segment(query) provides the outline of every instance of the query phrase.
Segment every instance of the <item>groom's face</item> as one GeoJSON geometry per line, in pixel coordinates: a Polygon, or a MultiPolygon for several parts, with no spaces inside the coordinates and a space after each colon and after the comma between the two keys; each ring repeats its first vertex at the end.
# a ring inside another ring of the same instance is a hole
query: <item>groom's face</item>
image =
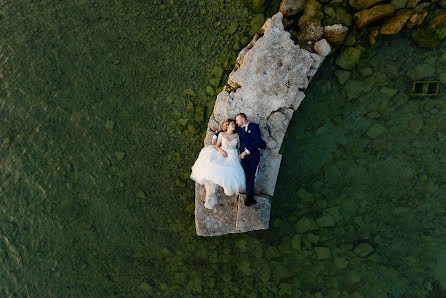
{"type": "Polygon", "coordinates": [[[245,124],[244,122],[244,118],[242,116],[238,115],[236,118],[236,123],[238,127],[240,127],[244,125],[245,124]]]}

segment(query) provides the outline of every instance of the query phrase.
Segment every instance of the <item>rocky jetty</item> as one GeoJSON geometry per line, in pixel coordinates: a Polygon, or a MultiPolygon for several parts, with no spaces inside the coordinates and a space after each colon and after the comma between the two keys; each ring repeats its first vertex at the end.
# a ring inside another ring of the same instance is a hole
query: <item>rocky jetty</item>
{"type": "MultiPolygon", "coordinates": [[[[325,39],[319,40],[313,40],[315,45],[314,53],[302,48],[292,40],[290,33],[284,30],[283,21],[283,15],[280,11],[267,20],[248,45],[239,52],[235,67],[230,74],[226,85],[217,97],[213,112],[209,119],[207,133],[203,145],[211,144],[212,136],[221,129],[222,122],[228,118],[234,118],[240,112],[245,112],[250,122],[260,123],[262,138],[267,142],[267,148],[263,151],[258,170],[255,187],[255,197],[258,203],[249,207],[244,205],[244,195],[226,196],[220,186],[217,191],[219,204],[211,210],[204,207],[205,197],[205,190],[203,185],[196,184],[195,195],[195,206],[196,228],[197,234],[201,236],[214,236],[269,228],[271,199],[273,195],[282,157],[279,152],[286,130],[294,112],[299,106],[305,96],[304,91],[325,57],[330,51],[330,45],[325,39]]],[[[317,35],[322,38],[323,33],[317,35]]]]}

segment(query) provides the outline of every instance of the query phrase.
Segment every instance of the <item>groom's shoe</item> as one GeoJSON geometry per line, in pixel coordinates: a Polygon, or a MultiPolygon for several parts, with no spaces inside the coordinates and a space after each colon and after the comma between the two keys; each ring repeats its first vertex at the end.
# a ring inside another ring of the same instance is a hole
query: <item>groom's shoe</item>
{"type": "Polygon", "coordinates": [[[250,206],[255,204],[258,202],[254,199],[253,195],[248,195],[245,200],[244,204],[247,206],[250,206]]]}

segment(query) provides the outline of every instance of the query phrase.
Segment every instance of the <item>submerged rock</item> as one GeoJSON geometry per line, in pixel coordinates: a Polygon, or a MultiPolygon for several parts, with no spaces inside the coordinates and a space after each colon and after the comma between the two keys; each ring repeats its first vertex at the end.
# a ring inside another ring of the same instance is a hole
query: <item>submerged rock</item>
{"type": "Polygon", "coordinates": [[[306,2],[306,0],[282,0],[279,11],[287,17],[292,16],[298,13],[304,9],[306,2]]]}
{"type": "Polygon", "coordinates": [[[303,217],[297,222],[296,227],[297,232],[302,233],[313,230],[317,230],[318,228],[318,227],[314,220],[308,217],[303,217]]]}
{"type": "Polygon", "coordinates": [[[380,4],[371,8],[360,11],[354,14],[353,18],[354,18],[357,28],[361,28],[371,23],[387,16],[389,16],[393,14],[395,10],[394,6],[390,4],[380,4]]]}
{"type": "Polygon", "coordinates": [[[314,247],[314,249],[318,258],[318,259],[322,259],[331,258],[331,252],[329,248],[327,247],[314,247]]]}
{"type": "Polygon", "coordinates": [[[367,136],[368,136],[373,139],[374,139],[381,135],[382,134],[386,131],[386,128],[381,125],[377,123],[376,123],[370,127],[367,132],[367,136]]]}
{"type": "Polygon", "coordinates": [[[312,51],[314,43],[322,38],[324,31],[320,21],[316,20],[308,20],[303,23],[300,28],[300,31],[297,33],[296,38],[297,43],[303,48],[309,51],[312,51]]]}
{"type": "Polygon", "coordinates": [[[322,5],[316,0],[307,0],[302,16],[299,18],[298,25],[302,27],[303,23],[309,20],[322,20],[324,16],[324,14],[322,10],[322,5]]]}
{"type": "Polygon", "coordinates": [[[338,46],[342,44],[348,32],[348,27],[344,26],[340,24],[334,24],[336,25],[329,26],[325,26],[324,28],[324,32],[323,39],[324,37],[327,41],[327,42],[334,46],[338,46]]]}
{"type": "Polygon", "coordinates": [[[436,47],[446,36],[446,13],[441,13],[430,20],[428,24],[424,27],[416,29],[412,32],[412,36],[418,45],[422,47],[436,47]]]}
{"type": "Polygon", "coordinates": [[[406,28],[411,29],[422,24],[428,13],[427,9],[423,11],[414,13],[409,19],[409,20],[406,24],[406,28]]]}
{"type": "Polygon", "coordinates": [[[360,55],[361,55],[361,51],[360,50],[353,47],[345,47],[341,52],[336,60],[336,64],[341,67],[347,70],[351,70],[359,61],[360,55]]]}
{"type": "Polygon", "coordinates": [[[383,2],[383,0],[349,0],[349,5],[357,10],[361,10],[366,9],[377,4],[381,2],[383,2]]]}
{"type": "Polygon", "coordinates": [[[433,77],[435,73],[435,69],[434,65],[429,64],[425,63],[420,63],[422,64],[418,64],[409,70],[407,71],[406,75],[409,79],[414,80],[420,80],[426,78],[431,78],[433,77]]]}
{"type": "Polygon", "coordinates": [[[391,0],[391,4],[397,9],[402,9],[402,8],[406,7],[408,0],[391,0]]]}
{"type": "Polygon", "coordinates": [[[366,257],[371,254],[374,250],[374,249],[370,244],[366,242],[362,242],[354,248],[353,252],[357,255],[361,257],[366,257]]]}
{"type": "Polygon", "coordinates": [[[395,34],[402,30],[408,21],[411,16],[413,15],[413,11],[409,11],[402,13],[391,18],[382,25],[380,29],[380,34],[395,34]]]}

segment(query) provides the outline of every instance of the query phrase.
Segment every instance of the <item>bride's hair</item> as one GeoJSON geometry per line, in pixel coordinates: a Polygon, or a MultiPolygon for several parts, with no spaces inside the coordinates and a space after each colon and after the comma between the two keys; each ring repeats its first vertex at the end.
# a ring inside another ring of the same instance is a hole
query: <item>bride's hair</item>
{"type": "Polygon", "coordinates": [[[230,123],[233,122],[235,124],[236,124],[235,120],[231,119],[227,119],[223,122],[222,127],[223,131],[225,131],[226,132],[230,123]]]}

